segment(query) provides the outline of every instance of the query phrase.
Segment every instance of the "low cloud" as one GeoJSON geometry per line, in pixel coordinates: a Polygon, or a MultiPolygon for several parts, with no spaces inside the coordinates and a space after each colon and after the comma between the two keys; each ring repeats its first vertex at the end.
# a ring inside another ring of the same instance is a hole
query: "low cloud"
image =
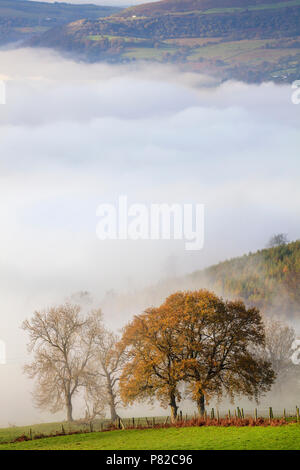
{"type": "MultiPolygon", "coordinates": [[[[1,305],[0,335],[8,344],[8,357],[23,362],[25,337],[19,329],[20,322],[35,309],[56,302],[81,289],[91,291],[94,299],[99,301],[107,289],[134,289],[156,281],[161,277],[166,258],[172,254],[178,257],[181,274],[263,246],[273,232],[288,232],[290,238],[299,238],[299,143],[299,107],[291,104],[291,88],[268,83],[257,86],[231,82],[220,84],[211,77],[177,71],[176,67],[150,64],[116,66],[101,64],[82,64],[67,60],[48,50],[20,50],[0,51],[1,77],[7,81],[7,104],[0,107],[0,139],[1,145],[0,168],[1,251],[0,255],[1,305]],[[96,208],[102,202],[117,202],[119,194],[126,194],[131,202],[202,203],[206,204],[205,247],[200,253],[184,252],[184,242],[146,241],[100,242],[96,236],[96,208]]],[[[120,327],[119,318],[114,327],[120,327]]]]}

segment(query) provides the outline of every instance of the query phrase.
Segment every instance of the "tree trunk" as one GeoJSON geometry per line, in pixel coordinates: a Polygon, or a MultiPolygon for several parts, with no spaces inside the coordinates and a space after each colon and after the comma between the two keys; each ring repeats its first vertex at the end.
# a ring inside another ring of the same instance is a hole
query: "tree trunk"
{"type": "Polygon", "coordinates": [[[116,411],[116,396],[114,390],[111,374],[105,370],[106,374],[107,384],[107,389],[109,400],[108,399],[109,403],[110,410],[111,420],[114,421],[119,418],[119,417],[116,411]]]}
{"type": "Polygon", "coordinates": [[[197,404],[198,412],[201,417],[203,417],[205,412],[205,398],[203,393],[202,392],[198,392],[196,400],[197,404]]]}
{"type": "Polygon", "coordinates": [[[174,395],[171,395],[170,400],[170,404],[169,404],[171,408],[171,422],[175,422],[177,418],[177,415],[178,407],[176,403],[176,399],[174,395]]]}
{"type": "Polygon", "coordinates": [[[117,414],[115,405],[113,401],[111,402],[110,403],[110,410],[111,420],[114,421],[119,418],[118,414],[117,414]]]}
{"type": "Polygon", "coordinates": [[[72,401],[71,396],[67,396],[66,404],[67,410],[67,421],[73,421],[72,410],[73,412],[72,401]]]}

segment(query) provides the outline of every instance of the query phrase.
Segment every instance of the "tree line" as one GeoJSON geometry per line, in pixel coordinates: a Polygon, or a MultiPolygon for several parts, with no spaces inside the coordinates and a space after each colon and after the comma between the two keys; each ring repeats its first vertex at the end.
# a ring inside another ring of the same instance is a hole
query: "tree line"
{"type": "Polygon", "coordinates": [[[293,329],[276,321],[270,321],[265,325],[258,309],[246,307],[242,301],[227,301],[207,290],[177,292],[167,298],[163,304],[156,308],[152,307],[137,315],[123,329],[121,335],[117,335],[105,327],[101,309],[83,313],[79,305],[69,303],[34,312],[32,318],[23,322],[22,328],[29,334],[28,350],[33,354],[32,363],[25,365],[25,372],[30,378],[35,379],[34,400],[39,408],[49,410],[54,413],[66,409],[68,421],[73,421],[73,399],[78,395],[83,395],[86,406],[86,419],[92,420],[109,410],[112,421],[118,417],[118,407],[131,405],[136,402],[157,402],[161,407],[170,408],[172,421],[176,420],[179,406],[182,399],[187,397],[194,401],[201,416],[205,413],[205,406],[213,399],[244,397],[256,400],[270,390],[276,379],[282,382],[287,380],[286,376],[291,368],[290,359],[292,344],[295,337],[293,329]]]}
{"type": "Polygon", "coordinates": [[[285,243],[284,234],[280,234],[271,238],[269,242],[269,248],[253,253],[229,260],[190,275],[191,280],[197,284],[206,282],[209,287],[225,296],[243,299],[249,305],[257,306],[262,312],[272,312],[282,317],[291,318],[299,312],[300,302],[299,284],[300,280],[300,240],[290,243],[285,243]]]}

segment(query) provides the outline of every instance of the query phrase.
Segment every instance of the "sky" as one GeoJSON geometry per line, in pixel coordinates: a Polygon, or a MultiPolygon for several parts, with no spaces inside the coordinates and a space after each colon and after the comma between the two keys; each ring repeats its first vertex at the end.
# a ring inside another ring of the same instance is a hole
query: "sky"
{"type": "MultiPolygon", "coordinates": [[[[211,77],[181,72],[172,66],[142,64],[128,65],[84,64],[74,62],[48,50],[0,50],[0,78],[6,82],[6,105],[0,105],[0,202],[1,220],[0,243],[0,297],[1,301],[0,338],[6,342],[8,365],[0,367],[1,386],[0,401],[8,404],[1,410],[0,425],[15,422],[28,422],[49,418],[32,407],[30,393],[31,384],[22,375],[21,365],[27,360],[25,347],[26,339],[19,325],[36,310],[62,301],[79,290],[89,290],[96,304],[101,306],[101,297],[110,289],[133,290],[156,282],[165,275],[164,269],[169,256],[176,256],[178,263],[178,274],[184,274],[222,260],[262,248],[273,233],[286,232],[291,240],[299,238],[300,228],[299,146],[300,142],[299,123],[300,107],[291,103],[291,86],[270,84],[250,85],[233,82],[219,83],[211,77]],[[186,252],[183,241],[100,241],[96,235],[98,204],[115,203],[123,193],[131,203],[205,203],[205,246],[200,252],[186,252]],[[22,404],[18,399],[20,387],[24,390],[22,404]]],[[[116,330],[123,325],[108,312],[103,313],[116,330]]]]}

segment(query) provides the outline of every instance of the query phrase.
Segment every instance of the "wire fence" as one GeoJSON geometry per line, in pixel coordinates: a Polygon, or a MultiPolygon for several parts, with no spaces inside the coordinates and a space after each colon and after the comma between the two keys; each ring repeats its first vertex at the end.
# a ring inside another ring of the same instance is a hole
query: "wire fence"
{"type": "Polygon", "coordinates": [[[175,422],[171,422],[170,416],[119,418],[113,421],[109,419],[96,419],[91,421],[83,420],[79,420],[72,422],[54,423],[22,428],[22,434],[20,433],[21,428],[15,428],[11,437],[10,442],[27,440],[66,435],[96,432],[103,432],[120,429],[120,430],[131,429],[150,429],[173,426],[207,426],[222,425],[226,426],[271,425],[280,425],[291,422],[300,424],[299,409],[297,406],[295,408],[283,409],[269,407],[265,408],[244,409],[239,407],[226,410],[220,410],[216,408],[207,409],[202,417],[195,413],[184,413],[180,411],[175,422]]]}

